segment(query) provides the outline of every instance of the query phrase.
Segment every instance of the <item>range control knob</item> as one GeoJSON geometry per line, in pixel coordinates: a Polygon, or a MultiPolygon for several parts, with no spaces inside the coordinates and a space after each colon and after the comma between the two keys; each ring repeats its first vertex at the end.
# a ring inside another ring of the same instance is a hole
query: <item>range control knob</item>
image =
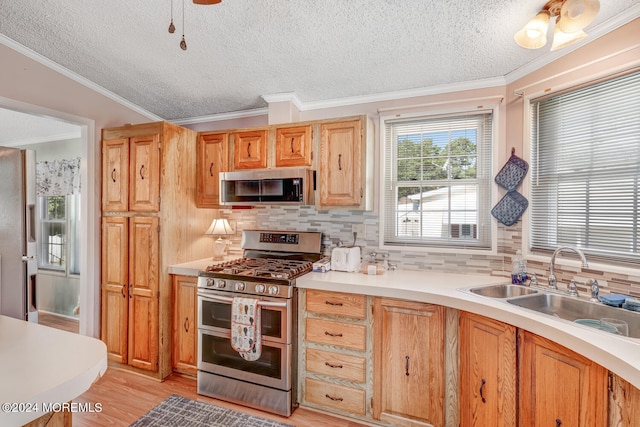
{"type": "Polygon", "coordinates": [[[215,283],[215,287],[221,289],[226,287],[226,281],[221,279],[215,283]]]}
{"type": "Polygon", "coordinates": [[[209,287],[213,286],[214,282],[214,279],[212,278],[207,278],[205,283],[207,287],[209,287]]]}
{"type": "Polygon", "coordinates": [[[235,290],[238,291],[244,291],[245,289],[245,283],[243,282],[236,282],[235,285],[235,290]]]}
{"type": "Polygon", "coordinates": [[[277,286],[273,285],[268,287],[268,292],[271,295],[278,295],[279,291],[279,288],[277,286]]]}
{"type": "Polygon", "coordinates": [[[255,287],[256,294],[257,293],[264,293],[265,291],[265,285],[263,284],[257,284],[255,287]]]}

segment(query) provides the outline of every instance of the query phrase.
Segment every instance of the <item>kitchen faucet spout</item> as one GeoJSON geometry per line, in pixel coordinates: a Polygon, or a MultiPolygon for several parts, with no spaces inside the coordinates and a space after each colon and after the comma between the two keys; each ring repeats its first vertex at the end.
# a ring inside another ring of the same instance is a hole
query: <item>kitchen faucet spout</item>
{"type": "Polygon", "coordinates": [[[553,289],[557,289],[557,279],[555,275],[555,262],[557,255],[561,252],[565,250],[573,251],[575,253],[580,256],[582,263],[582,268],[587,268],[588,264],[585,256],[581,250],[579,249],[567,246],[561,246],[554,251],[551,258],[550,269],[550,274],[548,280],[548,284],[549,288],[553,289]]]}

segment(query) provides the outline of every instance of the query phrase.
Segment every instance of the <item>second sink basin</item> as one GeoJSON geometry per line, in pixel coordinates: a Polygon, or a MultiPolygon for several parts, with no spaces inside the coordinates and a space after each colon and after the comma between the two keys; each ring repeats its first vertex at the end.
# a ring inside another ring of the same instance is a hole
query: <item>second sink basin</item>
{"type": "Polygon", "coordinates": [[[634,338],[640,338],[640,313],[633,312],[619,308],[610,307],[600,303],[591,302],[557,294],[553,294],[539,293],[539,294],[511,298],[506,301],[514,305],[570,321],[574,321],[578,319],[591,319],[598,320],[604,318],[611,318],[624,321],[628,324],[628,329],[629,337],[634,338]]]}
{"type": "Polygon", "coordinates": [[[538,292],[533,289],[519,285],[499,284],[497,285],[491,285],[472,288],[468,290],[474,294],[494,298],[509,298],[526,295],[535,294],[538,292]]]}

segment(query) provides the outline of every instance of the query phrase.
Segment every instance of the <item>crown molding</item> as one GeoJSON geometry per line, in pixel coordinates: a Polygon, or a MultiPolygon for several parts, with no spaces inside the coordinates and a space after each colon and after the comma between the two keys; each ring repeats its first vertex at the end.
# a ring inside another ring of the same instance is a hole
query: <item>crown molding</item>
{"type": "Polygon", "coordinates": [[[118,103],[153,121],[163,121],[163,118],[152,113],[108,90],[45,57],[0,33],[0,43],[35,61],[48,68],[118,103]]]}
{"type": "Polygon", "coordinates": [[[277,102],[289,102],[293,104],[298,110],[302,111],[304,107],[304,103],[300,100],[295,92],[288,92],[286,93],[281,93],[265,95],[262,95],[262,98],[269,104],[277,102]]]}
{"type": "Polygon", "coordinates": [[[506,84],[510,84],[526,76],[583,46],[588,44],[616,29],[640,17],[640,4],[632,7],[601,24],[590,29],[587,38],[580,42],[575,43],[567,47],[553,52],[549,51],[544,55],[509,73],[505,77],[506,84]]]}
{"type": "Polygon", "coordinates": [[[171,123],[178,125],[186,125],[220,121],[238,119],[251,117],[264,116],[268,115],[268,108],[261,108],[259,109],[245,110],[234,112],[222,113],[196,117],[174,120],[170,120],[171,123]]]}

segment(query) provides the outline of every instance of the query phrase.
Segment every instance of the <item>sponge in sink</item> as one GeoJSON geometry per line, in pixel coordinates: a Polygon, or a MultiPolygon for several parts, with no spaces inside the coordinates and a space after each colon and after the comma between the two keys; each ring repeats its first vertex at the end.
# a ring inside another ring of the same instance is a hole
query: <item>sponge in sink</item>
{"type": "Polygon", "coordinates": [[[617,307],[621,307],[623,303],[624,304],[626,299],[630,297],[628,295],[620,294],[610,294],[606,295],[602,295],[599,297],[602,303],[603,303],[610,306],[617,307]]]}

